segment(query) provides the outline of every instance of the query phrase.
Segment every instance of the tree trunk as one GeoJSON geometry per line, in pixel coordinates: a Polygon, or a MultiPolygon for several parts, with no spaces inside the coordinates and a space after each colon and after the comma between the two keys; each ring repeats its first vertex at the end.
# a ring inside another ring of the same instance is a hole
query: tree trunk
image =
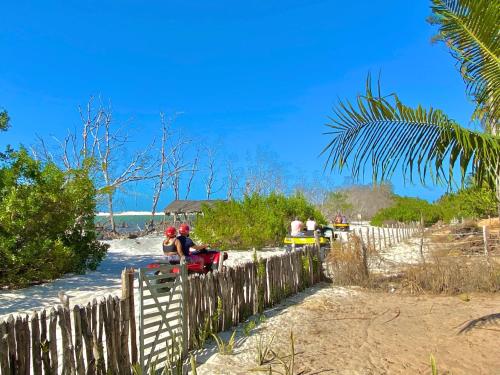
{"type": "Polygon", "coordinates": [[[108,202],[109,220],[109,222],[111,226],[111,230],[114,234],[116,231],[116,227],[113,214],[113,197],[111,193],[110,192],[107,196],[108,202]]]}

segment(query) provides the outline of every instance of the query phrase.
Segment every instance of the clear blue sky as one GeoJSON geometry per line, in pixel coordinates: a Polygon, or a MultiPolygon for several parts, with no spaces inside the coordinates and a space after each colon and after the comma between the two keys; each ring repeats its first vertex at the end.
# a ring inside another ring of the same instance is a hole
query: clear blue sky
{"type": "MultiPolygon", "coordinates": [[[[383,86],[387,92],[395,91],[408,104],[421,103],[443,109],[453,118],[467,125],[472,108],[464,93],[464,87],[453,60],[444,46],[431,44],[430,39],[435,30],[426,23],[430,1],[362,0],[349,2],[304,0],[270,1],[76,1],[18,1],[3,2],[0,26],[0,106],[10,111],[12,127],[1,139],[1,143],[31,145],[35,140],[35,134],[63,136],[67,130],[78,125],[77,106],[86,102],[90,95],[100,95],[112,101],[115,117],[120,121],[129,121],[140,129],[146,143],[157,127],[159,111],[184,112],[177,124],[191,134],[222,142],[221,151],[241,161],[258,147],[273,152],[294,178],[321,172],[325,159],[317,156],[328,140],[322,133],[332,105],[337,98],[351,98],[363,89],[367,72],[381,73],[383,86]]],[[[393,181],[397,193],[435,199],[444,191],[440,188],[405,185],[399,175],[393,181]]],[[[125,209],[148,209],[149,199],[144,191],[140,198],[121,205],[125,209]]],[[[197,184],[192,198],[203,198],[203,189],[197,184]]],[[[344,179],[334,173],[330,178],[339,185],[344,179]]],[[[169,202],[166,195],[161,203],[169,202]]]]}

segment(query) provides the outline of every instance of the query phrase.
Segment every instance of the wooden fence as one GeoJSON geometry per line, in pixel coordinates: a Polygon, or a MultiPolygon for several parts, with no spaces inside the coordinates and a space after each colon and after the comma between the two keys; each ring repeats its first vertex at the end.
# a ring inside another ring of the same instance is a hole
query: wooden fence
{"type": "MultiPolygon", "coordinates": [[[[138,362],[136,317],[138,309],[135,305],[133,287],[134,275],[133,270],[125,270],[122,274],[122,297],[111,296],[99,302],[95,300],[85,306],[76,305],[70,310],[68,300],[63,305],[28,316],[9,316],[7,321],[0,322],[0,375],[59,374],[80,375],[131,374],[131,364],[138,362]]],[[[217,315],[217,320],[213,326],[214,332],[229,329],[253,314],[258,313],[287,297],[322,280],[322,270],[319,249],[313,247],[261,260],[257,263],[249,263],[200,276],[192,275],[188,278],[187,303],[183,313],[187,315],[188,347],[195,348],[201,330],[217,315]]]]}
{"type": "Polygon", "coordinates": [[[422,228],[416,224],[404,225],[394,225],[379,227],[360,227],[353,230],[352,233],[358,236],[363,244],[373,248],[375,251],[381,251],[408,239],[422,233],[422,228]]]}
{"type": "Polygon", "coordinates": [[[135,309],[133,295],[133,270],[125,270],[122,274],[122,297],[111,296],[98,302],[94,299],[85,306],[76,305],[70,309],[67,299],[59,307],[41,311],[40,315],[35,311],[31,317],[27,315],[14,317],[10,315],[6,321],[0,323],[0,374],[5,375],[77,374],[81,375],[92,374],[130,374],[131,364],[137,361],[135,309]]]}
{"type": "Polygon", "coordinates": [[[204,275],[193,275],[189,277],[187,297],[188,333],[188,345],[190,349],[196,347],[203,330],[208,326],[212,332],[224,331],[242,322],[251,315],[261,312],[266,308],[274,305],[287,297],[305,289],[323,279],[322,265],[318,248],[314,247],[307,247],[300,250],[261,260],[257,263],[253,262],[229,268],[223,272],[215,272],[204,275]],[[211,321],[213,316],[217,317],[217,322],[211,321]]]}

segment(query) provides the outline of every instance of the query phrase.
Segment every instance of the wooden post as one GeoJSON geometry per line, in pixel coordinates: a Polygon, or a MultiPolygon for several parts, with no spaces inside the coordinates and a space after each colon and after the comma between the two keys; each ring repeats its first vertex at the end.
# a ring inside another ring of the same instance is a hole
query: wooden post
{"type": "Polygon", "coordinates": [[[134,287],[129,283],[129,271],[126,267],[122,272],[121,276],[122,288],[122,296],[118,303],[120,311],[120,331],[119,329],[120,352],[118,356],[119,364],[122,371],[126,373],[129,372],[131,367],[129,351],[129,339],[130,317],[130,309],[129,305],[130,301],[130,289],[134,287]]]}
{"type": "Polygon", "coordinates": [[[91,306],[90,301],[86,307],[82,307],[79,312],[80,316],[81,329],[83,338],[85,345],[85,349],[87,364],[87,375],[96,375],[95,360],[93,349],[93,345],[91,325],[91,306]]]}
{"type": "Polygon", "coordinates": [[[51,369],[51,374],[57,374],[59,360],[58,362],[57,339],[57,330],[58,312],[53,308],[51,308],[49,318],[49,347],[50,355],[51,363],[50,361],[51,369]]]}
{"type": "Polygon", "coordinates": [[[420,237],[420,244],[419,249],[421,258],[423,263],[425,263],[425,258],[423,252],[424,233],[424,221],[423,216],[421,213],[420,224],[420,232],[421,230],[420,237]]]}
{"type": "Polygon", "coordinates": [[[488,236],[488,228],[487,226],[483,226],[483,233],[484,251],[484,255],[487,256],[488,256],[488,236]]]}
{"type": "Polygon", "coordinates": [[[315,230],[314,233],[315,244],[318,250],[320,249],[320,237],[319,232],[315,230]]]}
{"type": "Polygon", "coordinates": [[[218,271],[219,273],[223,271],[223,267],[224,255],[225,253],[222,252],[220,255],[219,260],[218,267],[218,271]]]}
{"type": "Polygon", "coordinates": [[[15,321],[13,315],[9,315],[7,322],[7,335],[8,335],[7,339],[9,351],[9,364],[11,370],[11,374],[18,374],[19,364],[17,356],[16,346],[15,333],[15,321]]]}
{"type": "Polygon", "coordinates": [[[34,312],[32,316],[31,323],[31,341],[32,357],[33,375],[42,375],[42,368],[41,351],[40,334],[40,330],[38,314],[37,312],[34,312]]]}
{"type": "Polygon", "coordinates": [[[363,266],[363,271],[366,277],[367,275],[368,277],[368,269],[367,254],[367,250],[366,245],[364,241],[362,236],[360,236],[360,249],[362,258],[363,266]]]}
{"type": "Polygon", "coordinates": [[[129,300],[129,306],[130,328],[130,334],[131,356],[131,363],[134,364],[138,362],[137,337],[137,330],[135,316],[135,310],[134,287],[134,279],[135,271],[133,267],[128,270],[129,300]]]}
{"type": "Polygon", "coordinates": [[[367,228],[366,235],[366,239],[365,246],[370,246],[370,230],[371,229],[367,228]]]}
{"type": "Polygon", "coordinates": [[[382,243],[381,232],[381,228],[379,227],[377,227],[378,235],[378,244],[379,252],[383,251],[382,250],[382,243]]]}
{"type": "Polygon", "coordinates": [[[8,342],[7,323],[3,321],[0,324],[0,367],[1,373],[6,375],[10,374],[9,365],[9,355],[8,342]]]}
{"type": "MultiPolygon", "coordinates": [[[[181,277],[182,299],[182,356],[186,356],[188,349],[188,333],[187,306],[189,306],[188,299],[187,301],[188,296],[187,294],[188,282],[187,265],[184,257],[182,256],[180,266],[181,264],[181,277]]],[[[222,264],[222,258],[218,261],[222,264]]]]}
{"type": "Polygon", "coordinates": [[[75,341],[75,350],[76,370],[77,375],[85,375],[85,368],[83,352],[82,330],[80,314],[80,308],[77,304],[73,308],[74,333],[75,341]]]}

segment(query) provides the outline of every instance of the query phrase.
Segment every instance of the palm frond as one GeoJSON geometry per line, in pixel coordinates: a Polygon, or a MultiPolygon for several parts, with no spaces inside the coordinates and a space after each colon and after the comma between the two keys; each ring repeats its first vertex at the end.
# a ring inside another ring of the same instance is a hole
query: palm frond
{"type": "Polygon", "coordinates": [[[497,167],[500,156],[500,137],[488,134],[476,132],[462,127],[439,110],[432,108],[426,109],[421,106],[411,108],[403,104],[395,93],[385,96],[380,95],[380,84],[375,96],[373,91],[370,76],[368,76],[365,95],[358,95],[355,105],[348,101],[341,101],[333,108],[334,116],[330,117],[331,122],[327,125],[331,130],[325,133],[333,137],[321,153],[328,155],[326,167],[343,169],[349,166],[353,178],[358,179],[365,171],[367,165],[371,165],[374,181],[384,181],[390,178],[398,166],[402,166],[403,174],[413,180],[414,174],[418,174],[423,184],[429,176],[434,182],[452,184],[453,174],[456,165],[460,167],[460,181],[464,183],[467,173],[472,170],[478,180],[491,183],[496,175],[497,167]]]}
{"type": "Polygon", "coordinates": [[[490,126],[497,126],[500,116],[500,35],[499,31],[500,19],[500,6],[498,0],[432,0],[433,23],[439,24],[439,36],[449,47],[453,56],[457,61],[459,69],[466,84],[467,94],[473,98],[478,105],[475,113],[490,126]]]}

